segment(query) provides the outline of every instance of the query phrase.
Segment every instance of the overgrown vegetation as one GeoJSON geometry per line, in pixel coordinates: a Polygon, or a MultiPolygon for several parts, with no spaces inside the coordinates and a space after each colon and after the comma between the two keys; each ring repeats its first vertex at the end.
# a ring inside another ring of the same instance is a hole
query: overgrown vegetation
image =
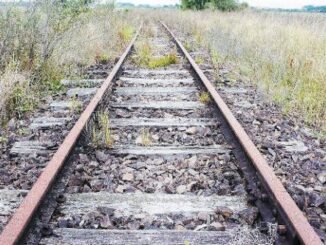
{"type": "Polygon", "coordinates": [[[132,13],[114,11],[111,4],[93,8],[88,8],[91,1],[77,0],[54,1],[48,0],[37,0],[23,6],[9,5],[0,9],[0,123],[4,123],[13,117],[20,117],[26,112],[33,110],[42,96],[61,90],[60,80],[65,77],[81,77],[85,68],[94,62],[105,63],[115,59],[121,52],[133,35],[134,28],[139,22],[139,16],[132,13]]]}
{"type": "Polygon", "coordinates": [[[201,92],[199,96],[199,101],[204,104],[208,104],[211,100],[211,98],[208,92],[201,92]]]}
{"type": "Polygon", "coordinates": [[[98,147],[105,147],[110,148],[113,146],[114,140],[111,129],[110,124],[109,115],[107,111],[102,111],[102,110],[98,112],[97,111],[95,118],[92,119],[88,124],[86,128],[86,136],[91,142],[93,146],[98,147]]]}
{"type": "Polygon", "coordinates": [[[147,40],[143,40],[135,44],[136,55],[133,58],[134,62],[139,65],[142,66],[147,66],[152,56],[152,49],[148,41],[147,40]]]}
{"type": "MultiPolygon", "coordinates": [[[[152,16],[147,12],[148,18],[159,17],[172,27],[189,36],[183,40],[187,49],[192,51],[200,47],[206,48],[211,55],[211,61],[216,68],[236,64],[232,67],[238,67],[242,77],[255,83],[270,95],[272,99],[284,108],[284,112],[294,112],[307,122],[320,127],[326,132],[326,88],[325,83],[326,71],[325,67],[326,39],[325,15],[317,14],[248,11],[224,12],[206,10],[204,11],[174,11],[154,12],[152,16]]],[[[89,9],[88,1],[76,0],[61,1],[37,0],[23,7],[7,6],[0,9],[0,123],[2,124],[14,117],[20,117],[37,106],[41,97],[62,90],[60,83],[61,78],[80,78],[85,68],[91,64],[112,62],[121,52],[131,38],[143,15],[136,11],[114,11],[112,5],[104,5],[89,9]]],[[[154,57],[149,42],[144,39],[136,45],[136,55],[133,60],[139,65],[150,68],[162,67],[178,62],[175,53],[160,57],[154,57]]],[[[213,6],[223,10],[231,10],[225,4],[233,1],[204,1],[188,0],[182,2],[185,8],[200,9],[213,6]]],[[[155,29],[144,28],[145,37],[151,37],[155,29]]],[[[196,62],[201,63],[203,59],[197,58],[196,62]]],[[[144,27],[149,26],[145,22],[144,27]]]]}
{"type": "Polygon", "coordinates": [[[156,57],[151,58],[148,63],[148,67],[154,69],[152,68],[165,67],[172,64],[176,64],[177,62],[177,58],[176,53],[172,53],[170,54],[155,58],[156,57]]]}
{"type": "Polygon", "coordinates": [[[147,40],[142,40],[136,44],[136,54],[133,58],[134,62],[138,65],[152,69],[161,67],[165,67],[172,64],[176,64],[177,62],[177,57],[176,52],[170,53],[166,55],[158,57],[154,57],[152,52],[152,48],[147,40]]]}
{"type": "MultiPolygon", "coordinates": [[[[285,113],[291,112],[296,114],[307,122],[319,127],[322,131],[326,132],[326,88],[325,84],[326,70],[326,61],[325,57],[326,49],[326,25],[325,27],[326,16],[321,14],[267,12],[247,11],[226,13],[209,11],[199,12],[171,12],[169,17],[164,12],[164,18],[170,26],[192,37],[201,36],[200,45],[197,41],[191,46],[199,45],[210,51],[212,62],[217,67],[227,66],[239,67],[240,77],[250,80],[265,91],[277,103],[283,108],[285,113]]],[[[189,42],[189,37],[185,41],[189,42]]]]}
{"type": "Polygon", "coordinates": [[[78,100],[79,99],[75,96],[71,98],[70,103],[70,108],[71,112],[76,113],[80,113],[82,109],[82,102],[78,100]]]}

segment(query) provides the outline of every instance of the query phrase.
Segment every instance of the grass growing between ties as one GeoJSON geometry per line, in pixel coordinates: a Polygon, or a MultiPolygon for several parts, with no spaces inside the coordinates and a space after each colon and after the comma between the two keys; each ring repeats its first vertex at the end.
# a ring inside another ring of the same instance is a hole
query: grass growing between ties
{"type": "Polygon", "coordinates": [[[204,59],[201,57],[196,57],[195,60],[196,63],[199,64],[199,65],[204,63],[204,59]]]}
{"type": "Polygon", "coordinates": [[[134,63],[140,66],[147,66],[152,56],[152,49],[148,41],[144,40],[136,44],[135,48],[136,52],[136,54],[133,58],[134,63]]]}
{"type": "Polygon", "coordinates": [[[144,40],[136,44],[136,54],[133,58],[134,63],[140,66],[145,67],[152,69],[156,68],[169,66],[169,65],[178,63],[177,62],[177,56],[175,52],[162,56],[158,57],[153,57],[153,53],[152,48],[149,43],[148,41],[144,40]]]}
{"type": "Polygon", "coordinates": [[[172,53],[161,57],[155,58],[151,58],[148,63],[148,67],[152,69],[155,68],[164,67],[168,66],[172,64],[176,64],[177,62],[177,57],[175,53],[172,53]]]}
{"type": "Polygon", "coordinates": [[[114,145],[114,140],[111,129],[110,124],[109,116],[108,112],[104,111],[101,111],[97,112],[94,118],[88,122],[85,133],[86,137],[90,140],[91,144],[95,147],[103,147],[110,148],[114,145]]]}
{"type": "Polygon", "coordinates": [[[98,116],[100,130],[102,135],[102,140],[105,146],[111,148],[114,142],[111,132],[109,118],[108,113],[100,113],[98,116]]]}
{"type": "Polygon", "coordinates": [[[140,137],[141,141],[140,143],[144,146],[150,146],[152,143],[152,138],[150,133],[148,129],[143,129],[142,128],[140,137]]]}
{"type": "Polygon", "coordinates": [[[199,101],[204,104],[208,104],[211,100],[211,98],[208,92],[201,92],[199,96],[199,101]]]}
{"type": "Polygon", "coordinates": [[[70,106],[70,111],[73,113],[80,113],[82,109],[82,102],[78,100],[79,99],[75,96],[71,98],[69,108],[70,106]]]}

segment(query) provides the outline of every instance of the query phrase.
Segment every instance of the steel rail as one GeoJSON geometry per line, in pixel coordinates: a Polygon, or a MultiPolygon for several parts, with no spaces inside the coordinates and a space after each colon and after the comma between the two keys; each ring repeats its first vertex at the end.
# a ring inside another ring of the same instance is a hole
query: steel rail
{"type": "Polygon", "coordinates": [[[232,130],[243,149],[253,164],[258,173],[272,197],[277,204],[277,208],[289,222],[301,242],[307,244],[321,245],[323,244],[319,237],[311,226],[308,221],[284,187],[281,182],[274,173],[273,169],[270,167],[265,159],[256,147],[250,138],[221,97],[218,93],[215,88],[187,51],[182,44],[168,27],[167,25],[162,22],[161,23],[170,35],[186,57],[195,72],[203,83],[210,94],[232,130]]]}
{"type": "Polygon", "coordinates": [[[112,81],[114,80],[126,58],[130,52],[140,32],[142,26],[141,24],[134,37],[116,64],[107,78],[94,96],[81,115],[78,120],[56,152],[28,193],[21,204],[15,212],[6,226],[0,236],[0,245],[8,245],[17,244],[24,234],[29,224],[45,196],[55,180],[56,177],[67,159],[85,126],[93,113],[104,96],[112,81]]]}

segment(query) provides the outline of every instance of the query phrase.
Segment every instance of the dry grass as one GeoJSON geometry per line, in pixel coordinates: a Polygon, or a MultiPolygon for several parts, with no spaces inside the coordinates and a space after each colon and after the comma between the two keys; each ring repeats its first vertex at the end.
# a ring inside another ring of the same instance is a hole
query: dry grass
{"type": "Polygon", "coordinates": [[[140,66],[147,66],[152,56],[152,48],[149,43],[148,40],[144,39],[139,41],[135,44],[135,49],[136,53],[133,57],[133,59],[134,63],[140,66]]]}
{"type": "Polygon", "coordinates": [[[27,72],[23,73],[18,70],[16,64],[12,63],[7,66],[5,70],[0,77],[0,122],[4,119],[10,117],[19,117],[23,113],[33,109],[37,103],[37,98],[30,84],[29,75],[27,72]]]}
{"type": "Polygon", "coordinates": [[[153,69],[161,67],[165,67],[177,63],[177,57],[176,52],[169,53],[169,54],[158,57],[154,57],[153,54],[152,48],[150,44],[147,39],[142,39],[135,44],[135,54],[133,57],[133,62],[137,65],[148,68],[153,69]]]}
{"type": "Polygon", "coordinates": [[[96,113],[94,117],[89,120],[85,129],[83,132],[83,135],[87,141],[91,143],[92,146],[99,148],[110,148],[113,146],[114,142],[114,137],[112,133],[112,130],[110,126],[110,121],[108,112],[105,110],[101,110],[96,113]]]}
{"type": "Polygon", "coordinates": [[[241,226],[235,230],[233,235],[232,238],[231,244],[236,245],[271,245],[275,244],[275,243],[277,236],[277,232],[276,225],[272,224],[268,224],[268,227],[267,234],[262,234],[259,228],[258,227],[254,228],[253,228],[246,226],[241,226]]]}
{"type": "Polygon", "coordinates": [[[119,56],[131,39],[139,23],[139,18],[136,14],[120,12],[114,12],[109,9],[95,9],[93,12],[85,14],[82,18],[81,22],[84,24],[79,27],[80,28],[72,29],[69,35],[70,37],[64,40],[60,44],[60,49],[55,50],[54,57],[55,63],[60,67],[66,67],[65,72],[65,76],[80,75],[80,67],[84,68],[96,62],[101,63],[106,63],[113,60],[118,56],[119,56]]]}
{"type": "Polygon", "coordinates": [[[239,67],[241,74],[247,77],[270,95],[272,99],[284,108],[284,112],[294,112],[307,122],[317,126],[326,131],[326,85],[325,81],[326,73],[326,25],[325,27],[326,16],[319,14],[264,12],[247,11],[226,13],[206,11],[202,12],[187,11],[183,12],[172,11],[162,13],[161,17],[176,30],[191,35],[196,41],[194,46],[199,45],[206,47],[211,52],[213,64],[218,65],[231,62],[239,67]]]}
{"type": "Polygon", "coordinates": [[[21,116],[24,112],[32,110],[37,104],[39,98],[49,93],[56,92],[61,89],[60,80],[64,78],[81,78],[84,71],[90,64],[113,62],[116,57],[120,55],[133,35],[140,22],[140,15],[136,12],[120,12],[108,7],[97,8],[84,11],[77,17],[72,16],[62,20],[62,13],[51,11],[54,7],[50,5],[44,8],[42,1],[36,1],[31,9],[20,9],[16,8],[0,10],[0,98],[0,123],[4,123],[14,117],[21,116]]]}
{"type": "Polygon", "coordinates": [[[150,131],[149,133],[149,129],[142,129],[141,132],[140,136],[141,142],[140,141],[141,145],[146,146],[150,146],[152,143],[152,137],[150,131]]]}
{"type": "Polygon", "coordinates": [[[76,113],[80,113],[82,109],[82,102],[79,100],[78,99],[75,95],[70,101],[70,105],[69,105],[71,112],[76,113]]]}

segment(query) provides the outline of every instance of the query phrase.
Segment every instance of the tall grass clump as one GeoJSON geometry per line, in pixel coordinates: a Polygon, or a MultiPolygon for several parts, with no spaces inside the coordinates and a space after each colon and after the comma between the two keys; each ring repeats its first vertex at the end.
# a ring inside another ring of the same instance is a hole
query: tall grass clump
{"type": "Polygon", "coordinates": [[[176,64],[177,62],[177,57],[176,52],[169,53],[169,54],[158,57],[153,56],[153,53],[152,48],[148,40],[142,40],[135,44],[135,47],[136,53],[133,57],[133,59],[134,63],[140,66],[145,67],[152,69],[158,68],[161,67],[165,67],[172,64],[176,64]]]}
{"type": "Polygon", "coordinates": [[[192,37],[201,36],[200,45],[208,49],[212,55],[212,60],[215,65],[230,63],[236,64],[242,74],[247,77],[264,91],[287,112],[294,113],[309,123],[318,127],[325,132],[326,128],[326,85],[325,81],[326,75],[326,24],[326,15],[311,13],[290,13],[255,11],[224,12],[210,11],[196,12],[192,11],[176,12],[163,13],[165,20],[175,29],[192,37]]]}
{"type": "Polygon", "coordinates": [[[100,5],[90,8],[88,3],[93,1],[74,0],[66,1],[37,0],[23,5],[9,3],[0,9],[0,123],[4,124],[13,117],[20,117],[26,112],[33,110],[42,96],[61,90],[60,79],[72,77],[77,78],[83,76],[83,71],[94,62],[103,63],[113,62],[120,54],[132,37],[135,28],[139,23],[139,15],[132,12],[121,12],[115,11],[112,4],[100,5]]]}
{"type": "Polygon", "coordinates": [[[154,57],[150,59],[147,65],[148,65],[148,67],[152,69],[161,67],[165,67],[172,64],[176,64],[177,62],[177,57],[176,53],[172,53],[159,57],[154,57]]]}

